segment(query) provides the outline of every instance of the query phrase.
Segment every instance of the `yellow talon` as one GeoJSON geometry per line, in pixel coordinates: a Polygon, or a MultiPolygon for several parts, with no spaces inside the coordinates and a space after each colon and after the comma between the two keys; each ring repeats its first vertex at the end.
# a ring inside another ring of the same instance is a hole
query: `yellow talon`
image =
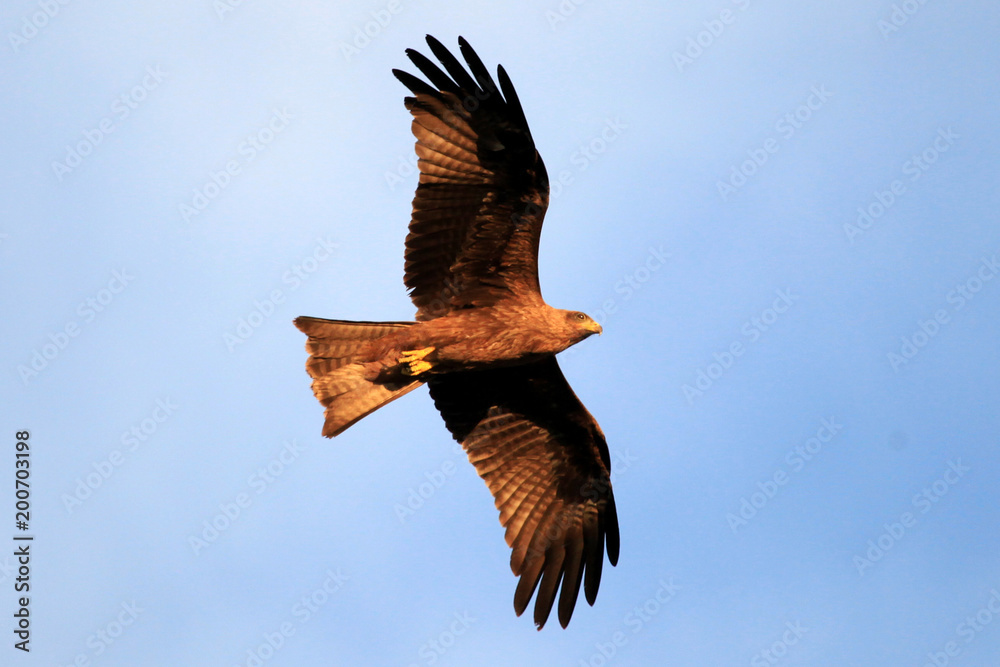
{"type": "Polygon", "coordinates": [[[418,375],[432,368],[432,364],[425,361],[415,361],[409,362],[408,366],[403,368],[403,374],[413,376],[418,375]]]}
{"type": "Polygon", "coordinates": [[[432,364],[423,359],[435,350],[434,346],[425,348],[416,350],[403,351],[400,356],[399,363],[405,365],[402,370],[403,374],[414,376],[432,369],[432,364]]]}

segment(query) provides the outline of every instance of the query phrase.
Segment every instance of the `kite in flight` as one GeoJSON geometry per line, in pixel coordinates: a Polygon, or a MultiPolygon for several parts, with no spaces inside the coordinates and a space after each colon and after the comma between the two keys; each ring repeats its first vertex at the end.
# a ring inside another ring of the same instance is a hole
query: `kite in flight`
{"type": "Polygon", "coordinates": [[[315,395],[325,408],[324,436],[334,437],[376,409],[425,383],[450,432],[461,445],[492,493],[511,548],[511,571],[520,578],[514,596],[515,612],[520,616],[535,593],[534,622],[541,630],[559,593],[558,620],[567,627],[582,583],[588,604],[595,604],[607,544],[608,560],[616,566],[619,553],[619,527],[610,481],[610,456],[602,430],[571,389],[554,355],[603,329],[585,313],[552,308],[542,300],[536,259],[550,185],[518,98],[502,65],[497,69],[499,87],[466,40],[458,39],[468,70],[437,40],[427,35],[427,43],[445,71],[414,49],[405,52],[430,83],[398,69],[392,72],[413,93],[404,100],[412,115],[420,175],[405,247],[405,284],[417,309],[416,322],[359,322],[298,317],[294,324],[308,336],[306,365],[315,395]]]}

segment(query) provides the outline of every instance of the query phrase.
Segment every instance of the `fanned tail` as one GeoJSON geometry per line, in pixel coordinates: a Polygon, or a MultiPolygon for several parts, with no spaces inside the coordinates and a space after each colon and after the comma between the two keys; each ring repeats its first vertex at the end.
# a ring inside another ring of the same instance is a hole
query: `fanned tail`
{"type": "Polygon", "coordinates": [[[371,364],[360,361],[358,357],[367,344],[413,324],[409,322],[360,322],[322,319],[309,317],[299,317],[294,320],[295,326],[309,337],[305,348],[310,355],[305,368],[313,379],[312,388],[316,397],[326,409],[322,434],[328,438],[338,435],[359,420],[384,405],[418,387],[423,382],[407,378],[396,378],[390,381],[372,380],[371,364]]]}

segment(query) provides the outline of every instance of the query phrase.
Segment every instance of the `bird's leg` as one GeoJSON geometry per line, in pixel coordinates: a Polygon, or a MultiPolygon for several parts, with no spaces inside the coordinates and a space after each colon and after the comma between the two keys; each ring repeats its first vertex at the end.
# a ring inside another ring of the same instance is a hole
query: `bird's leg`
{"type": "Polygon", "coordinates": [[[414,376],[432,369],[432,364],[424,359],[435,350],[435,347],[431,346],[416,350],[405,350],[400,353],[399,363],[404,365],[402,371],[404,375],[414,376]]]}

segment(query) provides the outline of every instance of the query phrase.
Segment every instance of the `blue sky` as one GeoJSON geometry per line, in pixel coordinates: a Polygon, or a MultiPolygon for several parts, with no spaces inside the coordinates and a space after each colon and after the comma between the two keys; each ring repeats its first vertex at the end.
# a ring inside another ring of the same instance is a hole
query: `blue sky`
{"type": "MultiPolygon", "coordinates": [[[[1000,12],[995,3],[734,1],[641,3],[285,2],[66,3],[16,0],[0,9],[3,106],[0,244],[4,353],[0,395],[4,508],[13,527],[14,434],[31,430],[31,654],[15,650],[8,631],[2,664],[87,665],[862,665],[993,665],[1000,654],[1000,458],[997,454],[1000,285],[998,209],[1000,12]],[[322,410],[311,394],[296,315],[389,321],[413,317],[402,281],[402,250],[415,180],[405,90],[390,73],[428,32],[452,47],[463,34],[491,68],[501,62],[511,76],[555,187],[541,243],[540,278],[548,303],[595,314],[606,331],[560,356],[565,374],[609,437],[622,539],[621,563],[606,570],[595,607],[579,604],[568,630],[513,616],[509,555],[491,498],[421,388],[331,440],[320,437],[322,410]]],[[[0,557],[0,610],[15,613],[13,556],[0,557]]]]}

